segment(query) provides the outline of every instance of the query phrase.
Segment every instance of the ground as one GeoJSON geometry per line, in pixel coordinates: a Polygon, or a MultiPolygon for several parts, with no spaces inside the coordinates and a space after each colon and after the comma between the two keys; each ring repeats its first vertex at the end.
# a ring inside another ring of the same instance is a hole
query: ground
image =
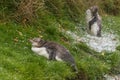
{"type": "MultiPolygon", "coordinates": [[[[58,23],[53,21],[54,22],[48,23],[52,25],[44,26],[45,25],[34,26],[24,26],[17,24],[13,22],[1,22],[0,25],[0,37],[1,35],[0,42],[0,80],[75,80],[79,79],[88,80],[102,80],[103,75],[108,73],[112,74],[116,74],[120,72],[119,63],[120,65],[120,46],[118,46],[116,51],[114,52],[97,52],[89,48],[84,42],[74,43],[74,39],[71,38],[71,36],[64,33],[60,30],[69,30],[78,34],[80,37],[84,35],[84,30],[80,29],[85,27],[86,26],[84,22],[84,19],[80,24],[80,26],[76,26],[75,24],[65,20],[61,21],[64,22],[64,26],[62,26],[58,23]],[[63,62],[51,61],[50,61],[43,57],[39,56],[35,54],[31,51],[31,45],[29,41],[27,40],[34,37],[41,37],[46,40],[49,40],[54,41],[63,45],[68,49],[69,49],[71,53],[74,57],[78,67],[79,71],[78,75],[72,71],[70,66],[63,62]]],[[[120,23],[120,17],[103,16],[103,26],[102,30],[105,32],[113,32],[118,35],[118,40],[120,37],[120,23]]]]}

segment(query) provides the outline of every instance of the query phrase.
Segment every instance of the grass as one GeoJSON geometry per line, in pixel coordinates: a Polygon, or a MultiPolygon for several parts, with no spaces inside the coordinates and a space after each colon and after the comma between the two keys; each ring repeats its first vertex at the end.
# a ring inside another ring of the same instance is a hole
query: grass
{"type": "MultiPolygon", "coordinates": [[[[74,41],[69,36],[61,32],[61,29],[70,30],[74,32],[80,33],[84,31],[80,30],[76,30],[75,24],[71,22],[68,20],[60,20],[61,22],[61,26],[54,18],[52,19],[48,18],[41,21],[40,20],[40,24],[36,26],[26,26],[26,27],[12,22],[8,22],[0,23],[0,37],[1,35],[0,42],[0,80],[102,80],[102,76],[107,73],[115,73],[120,72],[119,66],[120,60],[120,51],[119,47],[117,47],[117,51],[112,53],[103,52],[106,54],[104,55],[103,55],[94,51],[87,47],[84,43],[79,43],[75,44],[71,43],[74,41]],[[71,69],[72,68],[63,62],[51,61],[50,61],[43,57],[35,54],[31,51],[31,45],[28,40],[29,39],[34,37],[41,37],[46,40],[49,40],[54,41],[63,45],[70,50],[71,54],[73,55],[77,64],[79,71],[80,72],[76,75],[71,69]],[[43,23],[47,22],[46,23],[46,24],[43,23]]],[[[115,17],[107,16],[103,18],[103,31],[108,31],[109,33],[112,29],[116,35],[117,33],[119,38],[120,36],[120,30],[119,32],[120,26],[119,22],[120,18],[119,17],[115,17]]],[[[81,26],[85,26],[84,23],[81,22],[81,26]]]]}

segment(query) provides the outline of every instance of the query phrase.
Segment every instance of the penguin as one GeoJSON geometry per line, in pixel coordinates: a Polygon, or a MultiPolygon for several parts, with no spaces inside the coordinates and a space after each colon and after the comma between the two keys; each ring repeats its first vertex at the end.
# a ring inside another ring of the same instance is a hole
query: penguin
{"type": "Polygon", "coordinates": [[[57,43],[50,41],[46,41],[40,38],[35,38],[28,40],[32,43],[32,47],[31,50],[39,55],[43,56],[50,60],[64,61],[70,64],[74,71],[77,72],[78,71],[75,61],[73,57],[70,53],[69,50],[68,50],[63,46],[57,43]]]}
{"type": "Polygon", "coordinates": [[[87,29],[88,33],[94,36],[101,37],[101,29],[102,27],[100,14],[99,16],[98,11],[98,7],[96,6],[91,6],[93,7],[89,7],[91,8],[87,10],[86,13],[86,21],[88,26],[87,29]]]}

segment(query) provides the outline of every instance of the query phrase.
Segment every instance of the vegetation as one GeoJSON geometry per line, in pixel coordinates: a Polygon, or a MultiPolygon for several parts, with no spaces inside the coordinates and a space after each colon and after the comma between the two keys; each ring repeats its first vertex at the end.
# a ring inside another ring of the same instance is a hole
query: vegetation
{"type": "Polygon", "coordinates": [[[103,1],[99,0],[92,0],[93,3],[91,3],[91,0],[87,1],[88,0],[21,0],[1,0],[0,3],[0,37],[1,35],[0,44],[0,80],[103,80],[103,75],[106,74],[110,73],[110,74],[114,73],[115,74],[120,73],[120,68],[119,70],[120,64],[120,46],[117,47],[117,51],[109,53],[107,52],[103,52],[99,53],[92,50],[83,43],[82,42],[78,43],[74,43],[74,40],[69,35],[65,34],[62,30],[75,32],[81,36],[85,33],[82,29],[86,26],[85,23],[84,14],[86,9],[90,6],[94,5],[94,4],[98,5],[100,9],[100,13],[103,17],[103,31],[105,31],[109,32],[113,30],[115,34],[118,34],[118,38],[120,38],[120,24],[119,9],[120,9],[118,5],[120,5],[119,0],[113,1],[115,0],[107,0],[103,1]],[[70,50],[71,53],[74,57],[78,67],[79,71],[78,75],[72,71],[70,66],[64,63],[65,62],[50,61],[43,57],[39,56],[35,54],[31,51],[31,45],[28,40],[34,37],[41,37],[46,40],[54,41],[63,45],[70,50]],[[115,16],[113,15],[117,15],[117,17],[115,16]]]}

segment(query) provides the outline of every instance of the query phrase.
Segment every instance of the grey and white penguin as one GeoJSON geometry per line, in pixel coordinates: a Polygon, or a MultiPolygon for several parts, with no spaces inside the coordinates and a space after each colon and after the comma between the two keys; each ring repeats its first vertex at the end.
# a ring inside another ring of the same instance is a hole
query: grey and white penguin
{"type": "Polygon", "coordinates": [[[64,61],[70,64],[74,71],[77,72],[78,72],[78,71],[75,61],[73,57],[70,53],[69,50],[66,49],[66,48],[59,44],[54,42],[48,41],[46,41],[40,38],[32,38],[34,39],[30,39],[30,41],[32,44],[32,48],[31,48],[33,52],[37,53],[37,54],[45,57],[50,60],[64,61]]]}
{"type": "Polygon", "coordinates": [[[102,27],[100,14],[99,16],[98,11],[98,7],[97,6],[93,6],[89,8],[86,12],[86,17],[87,27],[88,25],[87,29],[88,33],[94,36],[101,37],[101,29],[102,27]]]}

